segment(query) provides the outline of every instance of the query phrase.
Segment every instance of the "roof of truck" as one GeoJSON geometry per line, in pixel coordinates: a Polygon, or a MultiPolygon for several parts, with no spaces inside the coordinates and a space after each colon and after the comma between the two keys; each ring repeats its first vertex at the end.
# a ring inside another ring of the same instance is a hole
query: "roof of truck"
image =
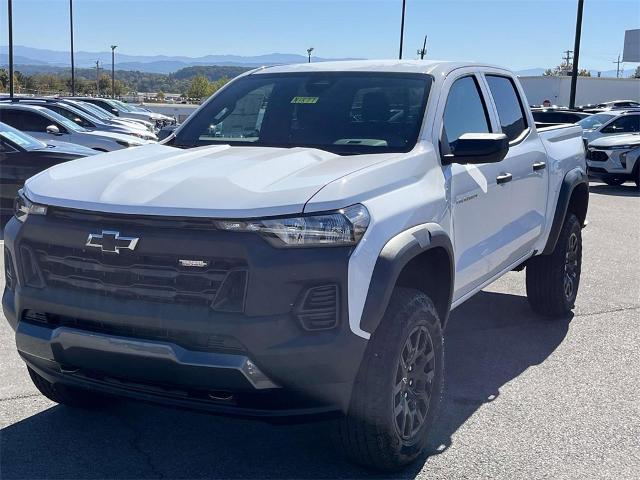
{"type": "Polygon", "coordinates": [[[406,60],[390,59],[388,60],[360,60],[338,61],[321,62],[281,65],[264,67],[253,72],[254,74],[273,73],[311,72],[338,71],[366,71],[385,72],[437,74],[447,74],[453,70],[464,67],[486,67],[497,68],[506,70],[502,67],[474,62],[461,62],[430,60],[406,60]]]}

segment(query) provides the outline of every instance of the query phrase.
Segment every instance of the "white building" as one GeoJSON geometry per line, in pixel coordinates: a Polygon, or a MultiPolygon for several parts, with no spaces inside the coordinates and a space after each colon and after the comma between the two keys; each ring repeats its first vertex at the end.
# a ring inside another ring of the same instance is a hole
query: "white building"
{"type": "MultiPolygon", "coordinates": [[[[640,101],[640,79],[630,78],[614,78],[578,77],[576,92],[576,105],[599,103],[614,100],[631,100],[640,101]]],[[[544,100],[549,100],[553,105],[565,106],[569,105],[571,77],[541,76],[525,76],[519,77],[530,105],[541,105],[544,100]]]]}

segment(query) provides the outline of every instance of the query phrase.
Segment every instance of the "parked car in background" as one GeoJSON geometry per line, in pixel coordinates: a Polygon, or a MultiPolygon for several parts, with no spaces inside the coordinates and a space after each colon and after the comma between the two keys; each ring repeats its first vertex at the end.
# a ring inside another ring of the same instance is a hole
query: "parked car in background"
{"type": "Polygon", "coordinates": [[[559,319],[564,329],[580,284],[582,250],[581,235],[588,209],[588,183],[581,130],[576,124],[537,129],[517,76],[503,68],[456,62],[378,60],[310,63],[261,69],[239,76],[215,94],[163,143],[101,155],[99,170],[86,158],[52,168],[29,180],[16,201],[16,213],[5,229],[7,278],[2,307],[33,382],[43,395],[60,404],[97,406],[101,393],[227,414],[265,418],[338,415],[333,425],[339,450],[369,468],[393,471],[425,455],[444,386],[444,333],[450,311],[513,269],[526,269],[526,290],[530,305],[538,314],[559,319]],[[35,275],[15,268],[30,261],[35,275]]]}
{"type": "Polygon", "coordinates": [[[95,104],[70,98],[61,98],[60,100],[72,103],[77,108],[92,114],[97,117],[106,122],[118,125],[123,125],[132,128],[142,129],[154,134],[156,130],[155,124],[141,119],[134,119],[119,117],[99,106],[95,104]]]}
{"type": "Polygon", "coordinates": [[[74,122],[54,112],[43,106],[35,105],[28,105],[0,102],[0,121],[6,123],[43,141],[55,139],[84,146],[95,150],[104,152],[142,145],[146,143],[154,143],[129,135],[107,132],[90,131],[78,125],[74,122]]]}
{"type": "Polygon", "coordinates": [[[6,124],[0,122],[0,217],[4,220],[10,218],[13,214],[13,204],[19,189],[23,186],[26,179],[52,166],[71,160],[96,154],[94,150],[74,144],[49,140],[45,143],[6,124]]]}
{"type": "Polygon", "coordinates": [[[600,179],[610,185],[619,185],[627,181],[634,181],[640,189],[640,133],[634,133],[597,138],[588,145],[587,156],[588,173],[592,177],[600,179]]]}
{"type": "Polygon", "coordinates": [[[640,111],[629,110],[631,111],[613,111],[597,113],[577,122],[583,129],[583,137],[586,145],[599,137],[621,134],[640,132],[640,111]]]}
{"type": "Polygon", "coordinates": [[[597,104],[595,108],[621,109],[640,108],[640,102],[635,101],[631,100],[616,100],[614,101],[610,101],[597,104]]]}
{"type": "Polygon", "coordinates": [[[123,118],[128,118],[142,120],[152,123],[157,130],[158,130],[164,126],[175,123],[175,119],[161,114],[145,111],[144,110],[138,111],[123,102],[117,100],[97,97],[72,97],[76,100],[81,100],[96,105],[117,116],[123,118]]]}
{"type": "Polygon", "coordinates": [[[533,108],[532,113],[534,120],[541,126],[547,126],[561,124],[576,123],[590,116],[589,113],[566,109],[540,108],[533,108]]]}
{"type": "Polygon", "coordinates": [[[118,133],[130,135],[147,140],[157,140],[157,136],[154,133],[147,131],[143,128],[138,128],[121,124],[111,123],[105,122],[93,115],[82,110],[72,103],[64,100],[43,98],[20,98],[9,101],[8,103],[16,103],[28,105],[39,105],[53,111],[84,128],[91,131],[102,131],[118,133]]]}

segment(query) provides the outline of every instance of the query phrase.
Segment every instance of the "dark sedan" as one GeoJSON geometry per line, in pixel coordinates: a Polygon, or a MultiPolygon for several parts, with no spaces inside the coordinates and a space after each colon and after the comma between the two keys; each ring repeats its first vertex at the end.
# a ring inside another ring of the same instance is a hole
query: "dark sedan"
{"type": "Polygon", "coordinates": [[[78,158],[96,154],[94,150],[74,144],[52,141],[45,143],[10,126],[0,122],[0,217],[5,220],[13,215],[13,202],[19,190],[28,178],[54,165],[78,158]]]}

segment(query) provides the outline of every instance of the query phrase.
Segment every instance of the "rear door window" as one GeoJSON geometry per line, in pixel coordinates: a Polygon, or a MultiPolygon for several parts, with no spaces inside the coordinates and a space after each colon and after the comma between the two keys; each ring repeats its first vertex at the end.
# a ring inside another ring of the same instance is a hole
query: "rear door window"
{"type": "Polygon", "coordinates": [[[507,135],[510,142],[516,139],[527,129],[527,124],[523,106],[512,79],[506,77],[494,75],[486,75],[486,79],[497,109],[497,111],[503,133],[507,135]]]}

